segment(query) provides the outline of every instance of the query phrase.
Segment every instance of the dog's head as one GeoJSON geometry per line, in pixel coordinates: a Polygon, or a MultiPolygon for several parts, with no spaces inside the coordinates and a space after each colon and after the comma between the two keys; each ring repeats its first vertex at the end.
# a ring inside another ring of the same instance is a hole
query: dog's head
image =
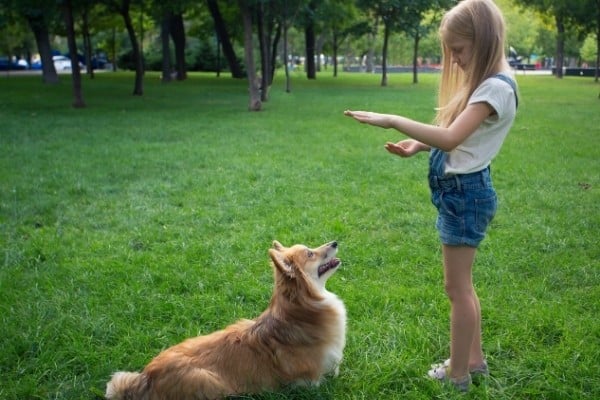
{"type": "Polygon", "coordinates": [[[276,273],[285,278],[295,280],[305,277],[318,287],[323,288],[327,280],[337,269],[341,263],[339,259],[335,257],[337,252],[337,242],[333,241],[314,249],[309,248],[304,245],[295,245],[289,248],[285,247],[278,241],[274,241],[273,246],[269,251],[270,256],[276,269],[276,273]]]}

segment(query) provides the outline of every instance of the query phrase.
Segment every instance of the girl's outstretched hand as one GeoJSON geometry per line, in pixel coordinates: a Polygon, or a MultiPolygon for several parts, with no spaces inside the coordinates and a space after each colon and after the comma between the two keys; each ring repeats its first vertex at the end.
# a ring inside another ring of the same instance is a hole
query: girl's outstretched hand
{"type": "Polygon", "coordinates": [[[395,154],[401,157],[410,157],[421,151],[428,151],[430,147],[416,140],[412,139],[407,139],[396,143],[388,142],[386,143],[385,148],[389,153],[395,154]]]}
{"type": "Polygon", "coordinates": [[[381,114],[372,112],[362,111],[357,111],[345,110],[344,115],[351,117],[360,122],[379,127],[386,128],[386,129],[390,127],[390,122],[389,115],[385,114],[381,114]]]}

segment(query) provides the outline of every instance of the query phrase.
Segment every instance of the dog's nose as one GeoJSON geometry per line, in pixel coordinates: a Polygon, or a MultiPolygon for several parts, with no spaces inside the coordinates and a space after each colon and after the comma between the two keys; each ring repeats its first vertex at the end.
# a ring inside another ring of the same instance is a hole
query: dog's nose
{"type": "Polygon", "coordinates": [[[337,248],[337,241],[334,241],[330,243],[330,246],[334,248],[337,248]]]}

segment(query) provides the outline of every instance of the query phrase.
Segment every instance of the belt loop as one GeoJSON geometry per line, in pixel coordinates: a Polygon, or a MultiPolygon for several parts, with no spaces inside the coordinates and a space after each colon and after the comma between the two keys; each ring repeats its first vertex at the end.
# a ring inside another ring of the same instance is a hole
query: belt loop
{"type": "Polygon", "coordinates": [[[490,174],[490,170],[489,166],[482,171],[481,175],[481,179],[483,187],[487,187],[489,179],[490,174]]]}
{"type": "Polygon", "coordinates": [[[461,181],[459,175],[454,174],[453,177],[455,181],[457,191],[462,191],[461,185],[461,181]]]}

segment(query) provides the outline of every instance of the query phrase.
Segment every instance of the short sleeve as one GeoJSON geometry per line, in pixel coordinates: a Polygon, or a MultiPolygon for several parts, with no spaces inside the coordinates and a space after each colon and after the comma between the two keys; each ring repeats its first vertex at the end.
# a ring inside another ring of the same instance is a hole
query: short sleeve
{"type": "Polygon", "coordinates": [[[472,104],[484,102],[489,104],[496,112],[499,120],[510,115],[512,117],[516,109],[516,103],[515,94],[512,88],[508,83],[496,78],[488,78],[477,88],[470,98],[468,103],[472,104]]]}

